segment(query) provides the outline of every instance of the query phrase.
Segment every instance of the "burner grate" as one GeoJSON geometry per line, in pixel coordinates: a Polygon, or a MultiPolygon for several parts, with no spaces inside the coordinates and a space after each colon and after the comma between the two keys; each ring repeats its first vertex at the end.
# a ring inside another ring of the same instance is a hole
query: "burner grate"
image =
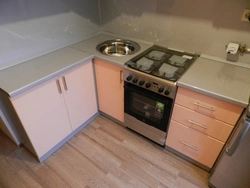
{"type": "Polygon", "coordinates": [[[184,52],[177,51],[155,45],[151,47],[151,48],[135,57],[129,61],[124,64],[131,68],[160,78],[174,82],[178,80],[181,76],[198,56],[197,54],[192,54],[184,52]]]}

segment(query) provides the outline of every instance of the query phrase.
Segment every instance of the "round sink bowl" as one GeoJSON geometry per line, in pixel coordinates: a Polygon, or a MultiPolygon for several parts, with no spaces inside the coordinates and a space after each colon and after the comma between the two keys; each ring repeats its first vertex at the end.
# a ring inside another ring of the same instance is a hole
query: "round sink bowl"
{"type": "Polygon", "coordinates": [[[96,49],[103,54],[111,56],[121,56],[130,55],[135,53],[139,51],[140,49],[140,45],[133,41],[118,39],[114,39],[116,40],[108,40],[101,43],[96,46],[96,49]]]}

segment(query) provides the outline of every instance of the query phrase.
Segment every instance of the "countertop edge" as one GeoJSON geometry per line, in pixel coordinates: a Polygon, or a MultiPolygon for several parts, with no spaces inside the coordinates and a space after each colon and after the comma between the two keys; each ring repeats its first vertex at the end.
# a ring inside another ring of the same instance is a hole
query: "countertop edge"
{"type": "Polygon", "coordinates": [[[14,91],[9,93],[2,89],[2,88],[0,89],[6,92],[9,96],[10,97],[12,98],[34,87],[38,86],[38,85],[47,81],[55,77],[76,67],[89,61],[93,59],[94,57],[91,53],[90,56],[80,60],[66,67],[46,76],[29,84],[14,91]]]}

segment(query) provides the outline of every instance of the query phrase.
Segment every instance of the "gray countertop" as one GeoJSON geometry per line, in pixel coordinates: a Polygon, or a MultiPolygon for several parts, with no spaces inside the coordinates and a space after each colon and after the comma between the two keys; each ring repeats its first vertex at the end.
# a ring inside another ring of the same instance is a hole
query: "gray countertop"
{"type": "Polygon", "coordinates": [[[199,57],[189,69],[181,78],[177,83],[178,86],[184,87],[210,96],[215,97],[222,100],[245,107],[246,107],[249,102],[250,90],[250,69],[226,63],[199,57]]]}
{"type": "Polygon", "coordinates": [[[24,91],[59,74],[71,68],[80,64],[84,61],[90,60],[94,57],[90,54],[86,53],[67,47],[58,50],[53,52],[28,61],[8,68],[0,71],[0,88],[6,92],[10,97],[12,97],[24,91]]]}
{"type": "Polygon", "coordinates": [[[101,34],[91,38],[77,43],[69,46],[69,47],[86,52],[90,53],[94,55],[94,57],[104,60],[117,65],[120,66],[124,66],[125,61],[126,62],[140,53],[144,51],[153,45],[153,43],[145,43],[144,41],[140,41],[135,39],[130,39],[130,38],[127,40],[132,40],[137,42],[140,46],[141,47],[139,51],[137,53],[125,56],[117,57],[113,57],[105,55],[104,55],[96,50],[96,46],[100,43],[107,40],[115,39],[119,38],[126,39],[126,38],[118,36],[113,36],[105,34],[101,34]]]}
{"type": "MultiPolygon", "coordinates": [[[[94,58],[98,58],[104,60],[119,66],[123,66],[125,62],[152,46],[154,44],[128,38],[127,39],[135,41],[142,47],[137,54],[120,57],[113,57],[104,55],[96,50],[96,45],[106,40],[121,38],[126,39],[126,38],[122,37],[105,34],[101,34],[93,37],[63,48],[14,66],[0,71],[0,88],[6,92],[11,97],[13,97],[24,91],[58,75],[78,65],[94,58]]],[[[208,59],[207,58],[199,57],[189,69],[181,78],[177,83],[177,85],[183,87],[220,99],[245,107],[246,107],[249,102],[250,86],[250,69],[237,66],[226,63],[208,59]]]]}
{"type": "Polygon", "coordinates": [[[70,69],[96,57],[109,62],[115,64],[119,66],[123,66],[125,62],[132,58],[132,57],[145,50],[152,46],[152,44],[140,42],[136,41],[141,45],[141,50],[137,53],[133,55],[126,56],[120,57],[114,57],[103,55],[96,50],[96,45],[104,40],[115,39],[118,37],[104,34],[101,34],[85,40],[72,45],[52,52],[33,59],[19,64],[0,71],[0,88],[5,92],[11,97],[13,97],[39,84],[60,74],[70,69]]]}

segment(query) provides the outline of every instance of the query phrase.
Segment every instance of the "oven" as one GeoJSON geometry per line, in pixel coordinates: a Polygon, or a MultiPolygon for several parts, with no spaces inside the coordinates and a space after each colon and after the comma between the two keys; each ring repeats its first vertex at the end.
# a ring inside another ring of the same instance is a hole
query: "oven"
{"type": "Polygon", "coordinates": [[[128,128],[138,133],[163,146],[164,146],[167,134],[169,123],[177,88],[176,82],[198,56],[199,55],[174,50],[154,45],[154,46],[125,63],[124,70],[124,125],[128,128]]]}
{"type": "Polygon", "coordinates": [[[125,82],[124,87],[124,99],[125,103],[124,107],[125,115],[125,125],[129,128],[136,131],[159,144],[164,146],[168,123],[170,117],[173,101],[173,99],[166,97],[136,86],[132,84],[125,82]]]}

